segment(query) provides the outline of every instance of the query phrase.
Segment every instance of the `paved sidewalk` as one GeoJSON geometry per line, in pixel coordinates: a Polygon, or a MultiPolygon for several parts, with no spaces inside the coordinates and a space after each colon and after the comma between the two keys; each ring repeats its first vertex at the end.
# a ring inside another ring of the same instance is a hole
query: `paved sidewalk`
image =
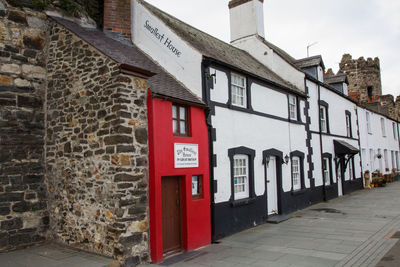
{"type": "MultiPolygon", "coordinates": [[[[292,218],[277,225],[265,224],[221,240],[221,242],[198,250],[192,253],[168,259],[159,266],[189,266],[193,267],[216,266],[313,266],[375,266],[394,245],[400,239],[390,238],[394,233],[400,230],[400,181],[386,185],[387,187],[368,190],[360,190],[349,195],[326,202],[318,204],[292,214],[292,218]]],[[[386,266],[400,266],[400,262],[395,260],[389,261],[386,266]]]]}
{"type": "MultiPolygon", "coordinates": [[[[360,190],[349,195],[326,202],[318,204],[292,214],[292,218],[279,224],[265,224],[234,235],[221,240],[219,244],[213,244],[204,248],[168,259],[159,265],[141,265],[146,267],[157,266],[187,266],[191,267],[218,266],[274,266],[375,266],[379,261],[379,266],[400,266],[400,257],[396,256],[400,250],[400,231],[400,201],[400,181],[386,185],[387,187],[368,190],[360,190]]],[[[6,253],[0,253],[0,266],[33,266],[62,266],[97,267],[106,266],[113,260],[54,245],[47,245],[38,247],[6,253]]]]}
{"type": "Polygon", "coordinates": [[[103,257],[58,245],[54,244],[47,244],[45,245],[29,248],[6,253],[0,253],[0,267],[65,267],[108,267],[108,264],[114,260],[103,257]]]}

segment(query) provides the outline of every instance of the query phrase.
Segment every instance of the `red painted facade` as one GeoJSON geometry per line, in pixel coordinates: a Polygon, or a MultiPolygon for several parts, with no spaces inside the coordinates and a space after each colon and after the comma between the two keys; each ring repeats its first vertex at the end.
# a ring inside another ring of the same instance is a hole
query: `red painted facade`
{"type": "Polygon", "coordinates": [[[190,133],[189,137],[178,137],[173,135],[172,124],[172,102],[151,97],[150,92],[147,101],[148,109],[149,133],[149,198],[150,220],[150,241],[151,257],[153,262],[159,262],[163,260],[162,206],[161,199],[161,181],[162,177],[175,176],[180,176],[181,196],[181,208],[182,228],[181,233],[183,250],[189,251],[200,247],[209,244],[211,240],[210,205],[209,180],[208,133],[205,118],[204,110],[200,108],[188,106],[189,113],[190,133]],[[199,167],[195,168],[190,168],[174,169],[174,143],[194,144],[198,144],[199,154],[199,167]],[[192,199],[192,175],[203,175],[202,188],[202,198],[198,199],[192,199]]]}

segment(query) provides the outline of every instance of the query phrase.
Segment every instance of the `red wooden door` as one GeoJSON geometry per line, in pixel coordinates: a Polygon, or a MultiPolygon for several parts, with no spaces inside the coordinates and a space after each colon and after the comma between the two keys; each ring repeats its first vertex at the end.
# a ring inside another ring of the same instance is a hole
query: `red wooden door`
{"type": "Polygon", "coordinates": [[[181,250],[182,246],[181,229],[181,212],[180,189],[180,177],[162,177],[162,219],[163,241],[163,250],[164,254],[181,250]]]}

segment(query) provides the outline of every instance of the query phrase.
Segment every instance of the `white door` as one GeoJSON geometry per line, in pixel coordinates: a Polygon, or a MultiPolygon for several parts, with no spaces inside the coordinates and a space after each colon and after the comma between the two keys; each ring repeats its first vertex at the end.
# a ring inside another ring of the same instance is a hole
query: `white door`
{"type": "Polygon", "coordinates": [[[338,195],[341,196],[343,195],[342,179],[341,170],[341,166],[339,162],[339,166],[337,170],[337,179],[338,191],[338,195]]]}
{"type": "Polygon", "coordinates": [[[276,174],[277,176],[276,165],[276,157],[271,156],[270,159],[267,169],[266,185],[267,187],[267,201],[268,215],[273,214],[278,214],[277,192],[277,179],[276,174]]]}

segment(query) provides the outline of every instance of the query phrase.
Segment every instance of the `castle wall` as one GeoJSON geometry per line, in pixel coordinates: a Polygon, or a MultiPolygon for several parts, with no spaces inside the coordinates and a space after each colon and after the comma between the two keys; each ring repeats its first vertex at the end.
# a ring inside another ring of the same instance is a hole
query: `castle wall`
{"type": "Polygon", "coordinates": [[[351,55],[345,54],[342,58],[341,62],[339,63],[340,71],[346,73],[348,77],[349,84],[348,89],[349,95],[357,96],[360,102],[373,102],[376,98],[377,100],[382,93],[380,69],[380,63],[377,57],[373,59],[369,57],[366,61],[362,56],[358,59],[353,59],[351,55]],[[368,87],[372,88],[370,97],[369,98],[368,91],[368,87]]]}
{"type": "Polygon", "coordinates": [[[44,109],[46,80],[45,55],[47,25],[45,16],[41,13],[8,7],[0,0],[0,251],[14,249],[44,241],[49,222],[49,217],[47,209],[47,189],[44,177],[45,171],[44,141],[45,131],[45,120],[44,109]]]}

